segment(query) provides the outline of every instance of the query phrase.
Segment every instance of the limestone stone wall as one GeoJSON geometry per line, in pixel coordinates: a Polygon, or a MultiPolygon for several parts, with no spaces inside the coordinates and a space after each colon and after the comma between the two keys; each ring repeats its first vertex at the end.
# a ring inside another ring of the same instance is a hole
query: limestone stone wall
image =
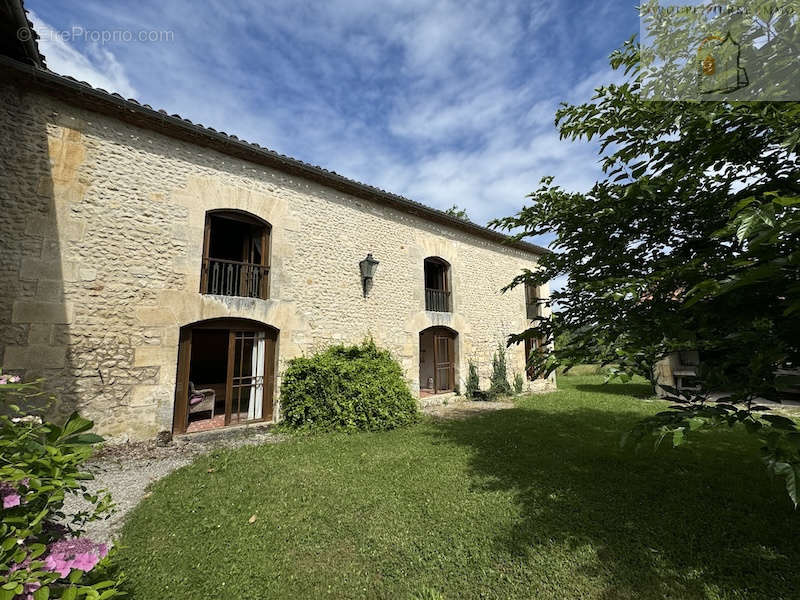
{"type": "MultiPolygon", "coordinates": [[[[418,390],[419,331],[438,324],[457,331],[457,378],[462,388],[469,359],[478,364],[483,385],[488,385],[492,353],[508,334],[526,329],[523,289],[499,292],[522,268],[535,268],[536,255],[508,247],[304,180],[80,109],[39,94],[0,84],[0,307],[0,357],[4,370],[44,376],[67,408],[77,407],[110,437],[147,438],[172,426],[179,328],[215,316],[254,319],[279,329],[277,391],[285,361],[337,342],[357,342],[368,336],[393,351],[403,366],[412,389],[418,390]],[[238,209],[257,215],[272,224],[270,300],[200,295],[199,286],[205,213],[213,209],[238,209]],[[451,263],[453,313],[425,312],[423,260],[436,255],[451,263]],[[363,298],[358,263],[370,251],[380,263],[369,297],[363,298]]],[[[523,372],[524,350],[519,346],[509,349],[509,372],[523,372]]],[[[553,384],[539,381],[535,388],[553,384]]]]}

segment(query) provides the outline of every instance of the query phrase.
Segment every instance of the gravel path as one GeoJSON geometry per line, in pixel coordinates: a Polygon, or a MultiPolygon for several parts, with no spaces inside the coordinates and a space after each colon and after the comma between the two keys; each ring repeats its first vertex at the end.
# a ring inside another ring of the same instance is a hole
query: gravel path
{"type": "MultiPolygon", "coordinates": [[[[89,466],[95,475],[95,479],[86,483],[90,491],[105,489],[111,492],[117,511],[108,519],[91,523],[87,527],[87,536],[98,542],[111,542],[119,532],[125,517],[141,500],[147,493],[149,485],[177,469],[190,463],[198,456],[219,448],[231,448],[281,442],[286,436],[270,432],[267,427],[248,427],[237,430],[197,433],[177,438],[165,446],[160,446],[154,441],[109,446],[100,451],[90,462],[89,466]]],[[[69,496],[64,508],[68,514],[86,508],[86,503],[80,498],[69,496]]]]}

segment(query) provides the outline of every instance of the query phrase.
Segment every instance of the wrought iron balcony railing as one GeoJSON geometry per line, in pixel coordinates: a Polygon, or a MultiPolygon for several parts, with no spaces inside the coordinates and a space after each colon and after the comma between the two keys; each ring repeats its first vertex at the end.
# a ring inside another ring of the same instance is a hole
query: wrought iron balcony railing
{"type": "Polygon", "coordinates": [[[207,257],[203,259],[202,293],[229,296],[238,296],[268,299],[268,283],[269,267],[255,264],[207,257]]]}
{"type": "Polygon", "coordinates": [[[425,288],[425,302],[426,310],[438,312],[452,312],[450,300],[451,293],[448,291],[439,289],[425,288]]]}

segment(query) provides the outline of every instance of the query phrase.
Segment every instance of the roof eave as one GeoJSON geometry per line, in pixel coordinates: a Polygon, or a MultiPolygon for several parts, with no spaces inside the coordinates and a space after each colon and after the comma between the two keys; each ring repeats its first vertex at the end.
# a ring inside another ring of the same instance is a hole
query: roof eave
{"type": "Polygon", "coordinates": [[[510,247],[540,255],[553,252],[546,248],[508,236],[499,232],[450,215],[399,195],[352,180],[333,172],[278,153],[261,146],[191,122],[176,115],[170,115],[134,101],[61,75],[0,56],[0,65],[23,78],[27,77],[38,87],[63,100],[172,137],[199,144],[232,156],[308,179],[357,197],[393,207],[397,209],[510,247]]]}

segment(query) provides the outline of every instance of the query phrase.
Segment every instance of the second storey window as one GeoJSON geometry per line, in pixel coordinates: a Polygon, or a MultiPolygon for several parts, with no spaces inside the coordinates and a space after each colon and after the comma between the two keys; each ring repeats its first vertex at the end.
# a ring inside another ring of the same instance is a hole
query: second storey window
{"type": "Polygon", "coordinates": [[[425,300],[426,310],[438,312],[452,312],[451,294],[450,285],[450,265],[442,259],[433,257],[424,260],[425,296],[425,300]]]}
{"type": "Polygon", "coordinates": [[[525,291],[526,313],[527,319],[532,320],[545,315],[543,309],[545,300],[541,296],[539,287],[532,284],[529,282],[525,282],[525,291]]]}
{"type": "Polygon", "coordinates": [[[253,215],[235,211],[213,211],[206,214],[203,258],[201,280],[201,293],[218,295],[250,297],[266,299],[269,297],[269,266],[270,228],[269,224],[253,215]]]}

